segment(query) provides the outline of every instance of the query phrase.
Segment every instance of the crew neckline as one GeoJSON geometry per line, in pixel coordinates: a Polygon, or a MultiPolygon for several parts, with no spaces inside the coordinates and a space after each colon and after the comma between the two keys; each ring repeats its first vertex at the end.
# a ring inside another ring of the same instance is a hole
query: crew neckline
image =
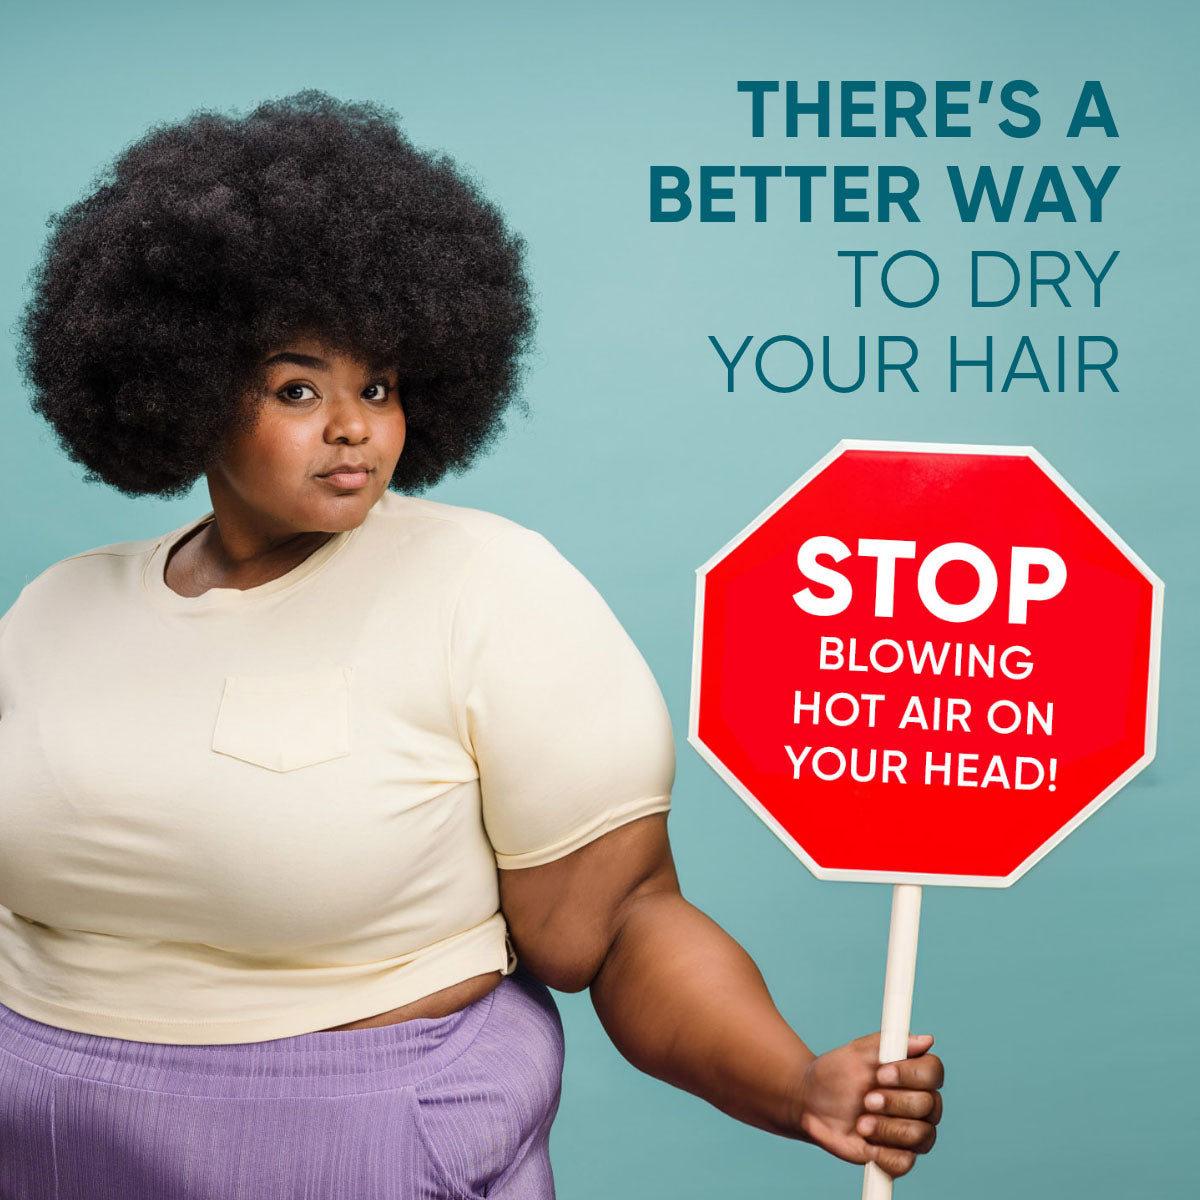
{"type": "Polygon", "coordinates": [[[336,533],[292,569],[273,579],[249,588],[213,587],[196,596],[185,596],[172,589],[165,580],[165,567],[171,549],[202,526],[215,518],[214,511],[210,511],[166,534],[155,543],[142,574],[143,588],[159,606],[181,611],[198,611],[217,608],[243,608],[292,588],[321,569],[350,541],[370,516],[369,510],[363,522],[349,530],[336,533]]]}

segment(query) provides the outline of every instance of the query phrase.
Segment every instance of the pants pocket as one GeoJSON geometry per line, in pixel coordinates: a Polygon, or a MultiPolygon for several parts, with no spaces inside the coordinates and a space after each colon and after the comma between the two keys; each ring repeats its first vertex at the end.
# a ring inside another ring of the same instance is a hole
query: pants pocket
{"type": "Polygon", "coordinates": [[[55,1159],[55,1075],[0,1048],[0,1197],[4,1200],[55,1200],[57,1196],[57,1165],[55,1159]]]}

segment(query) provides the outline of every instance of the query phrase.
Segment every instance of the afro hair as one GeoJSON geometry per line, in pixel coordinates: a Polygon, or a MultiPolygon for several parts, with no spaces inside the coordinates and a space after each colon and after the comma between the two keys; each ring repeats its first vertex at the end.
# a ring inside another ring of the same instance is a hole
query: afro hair
{"type": "Polygon", "coordinates": [[[96,479],[130,495],[180,496],[208,469],[227,431],[247,418],[242,399],[254,385],[262,357],[304,331],[373,365],[394,367],[410,433],[390,486],[415,492],[468,465],[495,437],[519,383],[521,356],[530,343],[534,317],[522,262],[524,245],[461,169],[445,156],[416,149],[398,128],[395,113],[376,104],[344,102],[312,89],[264,103],[243,119],[201,110],[180,123],[154,126],[100,176],[92,193],[49,220],[51,231],[21,323],[19,356],[35,409],[51,423],[66,453],[96,479]]]}

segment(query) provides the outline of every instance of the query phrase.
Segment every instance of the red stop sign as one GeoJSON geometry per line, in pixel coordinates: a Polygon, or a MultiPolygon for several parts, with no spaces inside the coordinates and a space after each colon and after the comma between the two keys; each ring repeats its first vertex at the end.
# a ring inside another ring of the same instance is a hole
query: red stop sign
{"type": "Polygon", "coordinates": [[[1154,755],[1162,583],[1034,449],[844,441],[699,570],[690,742],[819,878],[1008,886],[1145,765],[1154,755]]]}

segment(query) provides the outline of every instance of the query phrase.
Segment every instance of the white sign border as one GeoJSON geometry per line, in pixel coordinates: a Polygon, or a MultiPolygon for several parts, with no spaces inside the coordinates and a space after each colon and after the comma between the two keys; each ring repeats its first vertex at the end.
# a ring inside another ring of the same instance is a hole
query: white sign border
{"type": "Polygon", "coordinates": [[[1001,888],[1011,886],[1152,761],[1156,751],[1164,583],[1063,477],[1033,446],[1003,446],[854,439],[842,439],[795,483],[697,569],[688,741],[696,751],[819,880],[1001,888]],[[708,572],[837,459],[850,449],[925,453],[1025,457],[1031,459],[1146,578],[1153,590],[1144,754],[1115,781],[1005,877],[965,876],[828,869],[817,864],[699,738],[698,728],[705,579],[708,572]]]}

